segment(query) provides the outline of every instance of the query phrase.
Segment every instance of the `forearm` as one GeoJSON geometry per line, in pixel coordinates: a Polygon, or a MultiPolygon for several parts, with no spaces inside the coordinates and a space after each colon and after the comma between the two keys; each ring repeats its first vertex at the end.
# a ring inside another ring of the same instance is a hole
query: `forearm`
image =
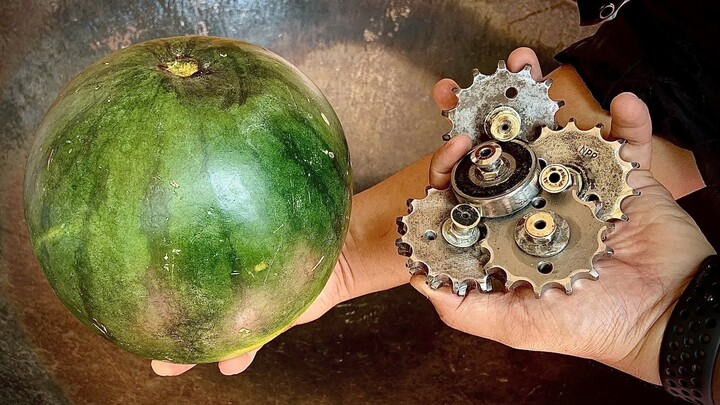
{"type": "Polygon", "coordinates": [[[350,272],[345,272],[352,278],[345,281],[348,292],[348,299],[374,292],[389,289],[409,282],[410,274],[405,266],[406,258],[399,255],[394,241],[399,237],[397,231],[396,218],[407,213],[407,198],[423,198],[429,181],[428,177],[430,161],[430,156],[426,156],[373,187],[354,196],[350,225],[343,254],[350,272]]]}
{"type": "MultiPolygon", "coordinates": [[[[553,84],[550,88],[549,93],[550,97],[556,100],[564,100],[566,104],[556,113],[556,120],[559,125],[566,125],[570,118],[574,118],[580,128],[587,129],[599,124],[603,124],[603,134],[607,134],[611,127],[611,119],[609,113],[601,108],[600,104],[595,100],[583,81],[573,67],[569,65],[564,65],[549,74],[548,78],[553,79],[553,84]]],[[[662,138],[653,136],[652,159],[655,163],[650,169],[654,177],[669,190],[675,199],[682,197],[705,186],[692,153],[673,144],[662,138]]]]}

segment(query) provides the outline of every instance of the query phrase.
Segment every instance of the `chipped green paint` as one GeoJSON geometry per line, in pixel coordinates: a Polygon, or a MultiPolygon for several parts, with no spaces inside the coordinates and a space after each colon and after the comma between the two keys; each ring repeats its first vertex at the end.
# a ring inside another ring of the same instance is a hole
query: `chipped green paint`
{"type": "Polygon", "coordinates": [[[346,142],[338,118],[324,96],[301,72],[275,54],[247,43],[222,38],[178,37],[143,42],[114,53],[85,70],[67,85],[45,116],[29,158],[25,180],[25,212],[34,250],[49,282],[63,302],[84,324],[123,348],[146,357],[184,363],[213,362],[257,348],[285,329],[308,307],[324,286],[338,257],[348,225],[351,199],[350,165],[346,142]],[[197,71],[181,68],[188,59],[197,63],[197,71]]]}

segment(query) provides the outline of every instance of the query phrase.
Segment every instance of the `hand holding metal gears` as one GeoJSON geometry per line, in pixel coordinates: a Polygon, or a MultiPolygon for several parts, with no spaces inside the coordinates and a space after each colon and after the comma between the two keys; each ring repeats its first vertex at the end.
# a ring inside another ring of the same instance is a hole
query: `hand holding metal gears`
{"type": "Polygon", "coordinates": [[[623,141],[606,141],[601,136],[599,127],[580,131],[573,122],[556,131],[554,115],[562,104],[549,98],[550,81],[537,82],[531,78],[529,65],[516,74],[507,70],[504,61],[500,61],[496,73],[487,76],[475,71],[472,86],[456,92],[459,101],[456,107],[442,113],[452,121],[453,127],[444,139],[465,133],[473,140],[474,148],[456,163],[451,175],[451,187],[446,190],[429,189],[424,199],[408,201],[408,215],[397,219],[400,236],[397,242],[399,253],[409,257],[407,265],[411,273],[426,274],[430,285],[436,289],[447,284],[460,296],[475,288],[488,293],[500,283],[505,290],[529,284],[538,298],[549,287],[559,287],[571,294],[573,281],[580,278],[596,279],[598,275],[592,264],[597,255],[613,253],[603,242],[605,234],[612,229],[612,220],[627,220],[621,209],[621,200],[636,193],[627,183],[627,175],[637,166],[619,158],[623,141]]]}

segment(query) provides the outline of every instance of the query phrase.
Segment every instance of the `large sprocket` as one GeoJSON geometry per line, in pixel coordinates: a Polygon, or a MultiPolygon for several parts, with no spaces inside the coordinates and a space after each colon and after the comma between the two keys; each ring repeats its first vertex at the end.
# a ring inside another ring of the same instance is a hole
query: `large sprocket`
{"type": "MultiPolygon", "coordinates": [[[[563,288],[568,294],[572,292],[572,284],[575,280],[583,278],[595,279],[599,276],[592,263],[595,257],[608,251],[603,241],[606,230],[605,223],[595,218],[587,204],[577,197],[577,186],[560,193],[552,193],[542,190],[530,205],[512,215],[485,221],[487,236],[481,244],[481,248],[490,251],[490,258],[484,269],[488,276],[495,276],[505,280],[505,289],[512,289],[525,284],[532,287],[537,298],[550,287],[563,288]],[[554,232],[565,232],[565,245],[558,253],[544,257],[534,254],[529,254],[530,250],[528,246],[523,247],[522,241],[527,229],[533,229],[540,224],[544,230],[553,227],[554,232]]],[[[487,292],[491,286],[487,283],[479,283],[487,292]]]]}

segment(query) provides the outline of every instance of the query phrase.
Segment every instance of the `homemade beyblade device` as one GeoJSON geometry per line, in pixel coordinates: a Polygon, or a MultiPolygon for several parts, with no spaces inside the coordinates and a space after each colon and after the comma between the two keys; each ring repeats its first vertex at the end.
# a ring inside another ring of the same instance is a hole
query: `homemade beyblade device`
{"type": "Polygon", "coordinates": [[[446,190],[428,189],[426,198],[408,201],[408,214],[397,219],[400,236],[396,243],[400,254],[408,257],[407,266],[412,274],[426,274],[428,284],[435,289],[448,284],[457,295],[464,295],[473,288],[488,292],[500,286],[507,290],[527,283],[538,298],[549,287],[561,287],[570,295],[574,280],[581,278],[598,279],[593,260],[599,255],[612,255],[612,249],[604,244],[605,235],[612,230],[612,221],[628,219],[621,209],[622,199],[639,194],[627,184],[628,173],[639,165],[620,159],[620,150],[624,141],[607,141],[602,138],[599,125],[589,130],[579,130],[573,121],[563,128],[556,129],[554,115],[563,104],[550,99],[548,91],[552,81],[537,82],[532,78],[529,65],[516,74],[508,70],[502,60],[494,74],[484,75],[475,70],[473,83],[469,88],[457,90],[458,102],[456,107],[443,113],[454,125],[443,139],[464,134],[472,139],[474,147],[455,166],[451,175],[451,186],[446,190]]]}

